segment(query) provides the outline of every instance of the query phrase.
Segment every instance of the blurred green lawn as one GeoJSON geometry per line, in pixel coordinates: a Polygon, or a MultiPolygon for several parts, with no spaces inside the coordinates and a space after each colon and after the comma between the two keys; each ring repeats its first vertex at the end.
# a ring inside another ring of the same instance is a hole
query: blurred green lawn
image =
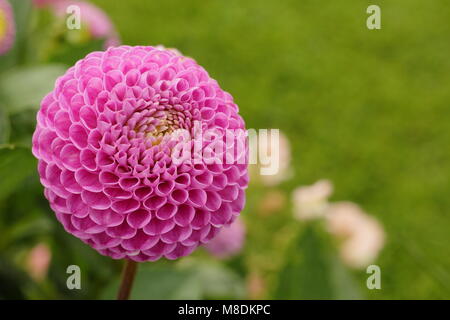
{"type": "Polygon", "coordinates": [[[249,128],[279,128],[286,132],[292,143],[296,177],[282,186],[287,191],[300,184],[309,184],[320,178],[330,178],[335,184],[336,192],[332,200],[352,200],[383,221],[389,240],[378,262],[382,269],[382,291],[368,293],[371,298],[448,298],[450,294],[450,251],[449,247],[450,169],[450,89],[450,2],[445,0],[347,1],[289,0],[227,0],[155,1],[129,0],[125,1],[95,0],[112,18],[121,34],[123,43],[131,45],[163,45],[176,48],[199,61],[225,89],[233,94],[249,128]],[[366,9],[369,4],[378,4],[382,11],[382,30],[366,29],[366,9]]]}

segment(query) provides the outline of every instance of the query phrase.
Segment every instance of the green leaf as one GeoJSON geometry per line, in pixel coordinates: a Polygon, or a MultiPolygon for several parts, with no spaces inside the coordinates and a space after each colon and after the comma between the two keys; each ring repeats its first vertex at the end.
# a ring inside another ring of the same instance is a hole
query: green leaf
{"type": "Polygon", "coordinates": [[[201,285],[202,297],[204,299],[243,299],[245,296],[245,288],[242,279],[234,272],[230,269],[218,263],[208,262],[198,262],[191,267],[196,273],[197,282],[201,285]]]}
{"type": "Polygon", "coordinates": [[[24,272],[17,268],[15,266],[9,259],[0,255],[0,283],[2,284],[0,287],[0,300],[7,299],[25,299],[24,294],[21,289],[29,280],[24,272]]]}
{"type": "Polygon", "coordinates": [[[299,235],[286,255],[286,264],[279,274],[278,286],[275,293],[275,299],[362,299],[358,286],[350,273],[336,256],[334,251],[325,234],[319,229],[319,225],[309,224],[299,235]]]}
{"type": "Polygon", "coordinates": [[[36,112],[33,110],[23,110],[25,111],[14,113],[9,117],[10,127],[9,143],[15,145],[25,146],[31,148],[32,140],[32,135],[36,128],[36,112]]]}
{"type": "Polygon", "coordinates": [[[324,244],[312,226],[307,226],[303,233],[298,238],[288,252],[286,264],[281,272],[277,289],[275,295],[275,299],[331,299],[333,296],[330,262],[328,258],[324,244]]]}
{"type": "Polygon", "coordinates": [[[4,107],[5,106],[0,105],[0,146],[1,144],[5,144],[9,141],[10,133],[10,123],[9,118],[4,107]]]}
{"type": "MultiPolygon", "coordinates": [[[[160,262],[154,263],[140,263],[131,294],[131,299],[231,299],[243,298],[245,292],[243,282],[233,271],[217,263],[207,262],[187,258],[177,264],[160,262]]],[[[107,288],[103,295],[104,299],[113,299],[117,292],[120,281],[116,280],[107,288]]]]}
{"type": "Polygon", "coordinates": [[[55,64],[49,65],[17,68],[10,70],[2,75],[0,79],[0,97],[2,98],[7,110],[11,114],[17,113],[26,109],[38,109],[41,101],[44,97],[47,94],[54,88],[55,80],[65,72],[66,68],[62,65],[55,64]]]}
{"type": "Polygon", "coordinates": [[[334,299],[345,300],[357,300],[364,299],[360,289],[353,276],[350,271],[343,264],[337,257],[333,257],[332,264],[332,277],[334,292],[334,299]]]}
{"type": "Polygon", "coordinates": [[[97,39],[79,43],[71,43],[65,42],[59,43],[57,42],[52,44],[47,50],[47,54],[46,61],[53,63],[61,63],[67,65],[73,65],[79,60],[83,58],[88,54],[92,52],[101,50],[103,49],[104,39],[97,39]]]}
{"type": "Polygon", "coordinates": [[[0,202],[11,194],[22,181],[33,172],[36,170],[36,161],[29,149],[21,147],[8,146],[0,147],[0,202]]]}
{"type": "MultiPolygon", "coordinates": [[[[190,270],[179,270],[170,265],[156,265],[152,263],[141,263],[136,276],[130,298],[138,300],[151,299],[200,299],[201,297],[199,284],[195,280],[195,274],[190,270]]],[[[103,296],[106,300],[115,298],[119,285],[119,280],[115,280],[105,291],[103,296]]]]}

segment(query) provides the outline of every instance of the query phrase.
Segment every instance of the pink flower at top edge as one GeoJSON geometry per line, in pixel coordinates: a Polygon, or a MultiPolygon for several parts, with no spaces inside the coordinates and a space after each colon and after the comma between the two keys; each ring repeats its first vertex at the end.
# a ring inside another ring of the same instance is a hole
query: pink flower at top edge
{"type": "Polygon", "coordinates": [[[113,24],[107,14],[103,10],[91,3],[82,1],[58,0],[34,0],[35,6],[39,8],[48,7],[52,8],[57,16],[62,17],[66,17],[67,13],[67,8],[72,5],[77,5],[80,9],[80,17],[82,28],[88,28],[89,33],[93,39],[105,39],[105,49],[111,46],[118,46],[120,42],[119,36],[113,24]]]}
{"type": "Polygon", "coordinates": [[[7,53],[12,47],[14,42],[15,36],[15,24],[13,12],[10,4],[5,0],[0,0],[0,55],[7,53]]]}

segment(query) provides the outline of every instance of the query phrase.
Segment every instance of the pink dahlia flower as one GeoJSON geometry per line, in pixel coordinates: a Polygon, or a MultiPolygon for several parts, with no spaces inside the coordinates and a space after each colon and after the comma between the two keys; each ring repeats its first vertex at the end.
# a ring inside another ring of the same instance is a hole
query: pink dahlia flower
{"type": "Polygon", "coordinates": [[[238,219],[230,225],[224,228],[220,232],[215,238],[205,245],[205,248],[213,255],[219,258],[228,258],[233,256],[240,252],[243,246],[245,238],[245,226],[241,219],[238,219]]]}
{"type": "Polygon", "coordinates": [[[57,80],[54,90],[44,98],[37,116],[37,126],[33,138],[33,153],[38,159],[38,172],[45,189],[44,193],[57,217],[66,230],[105,255],[116,259],[127,258],[137,261],[157,260],[162,257],[173,259],[190,254],[196,247],[209,241],[223,228],[234,221],[244,206],[248,176],[247,172],[248,150],[245,136],[233,134],[245,130],[245,125],[230,94],[224,92],[202,67],[193,60],[166,50],[140,46],[135,47],[121,46],[101,52],[94,52],[79,61],[57,80]],[[179,157],[180,145],[185,152],[191,147],[196,151],[179,157]],[[185,139],[180,133],[188,133],[192,138],[185,139]]]}
{"type": "Polygon", "coordinates": [[[11,7],[7,0],[0,0],[0,55],[4,54],[11,49],[14,41],[15,33],[15,24],[13,16],[13,12],[11,7]]]}

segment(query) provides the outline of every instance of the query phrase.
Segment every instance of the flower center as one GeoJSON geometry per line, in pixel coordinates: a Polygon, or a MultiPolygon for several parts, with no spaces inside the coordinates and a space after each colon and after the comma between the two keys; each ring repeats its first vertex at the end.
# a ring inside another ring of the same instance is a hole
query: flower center
{"type": "Polygon", "coordinates": [[[128,120],[127,125],[138,134],[140,134],[154,146],[159,144],[166,138],[170,137],[173,132],[182,128],[186,128],[185,121],[185,114],[174,109],[171,108],[163,110],[151,110],[147,109],[136,113],[128,120]]]}

